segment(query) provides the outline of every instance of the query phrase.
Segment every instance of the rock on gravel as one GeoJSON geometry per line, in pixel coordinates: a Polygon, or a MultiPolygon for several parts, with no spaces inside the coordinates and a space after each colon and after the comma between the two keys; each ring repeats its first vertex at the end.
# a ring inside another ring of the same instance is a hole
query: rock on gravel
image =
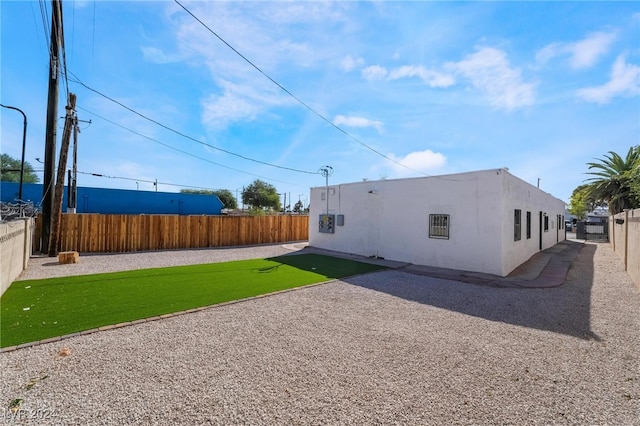
{"type": "MultiPolygon", "coordinates": [[[[608,245],[586,244],[570,269],[565,286],[549,289],[490,288],[388,270],[172,318],[94,334],[1,354],[2,372],[1,402],[5,408],[13,399],[22,399],[20,424],[143,424],[267,424],[395,424],[640,425],[640,294],[608,245]],[[63,347],[69,351],[64,357],[59,352],[63,347]]],[[[5,421],[13,421],[4,409],[5,421]]]]}

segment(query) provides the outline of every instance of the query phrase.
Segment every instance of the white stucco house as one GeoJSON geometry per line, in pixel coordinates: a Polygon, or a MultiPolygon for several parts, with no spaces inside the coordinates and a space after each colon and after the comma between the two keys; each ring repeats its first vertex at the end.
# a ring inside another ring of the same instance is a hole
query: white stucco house
{"type": "Polygon", "coordinates": [[[456,174],[416,178],[358,182],[311,188],[309,244],[314,247],[364,256],[373,256],[402,262],[506,276],[538,251],[548,248],[565,239],[564,220],[565,202],[512,175],[504,168],[456,174]]]}

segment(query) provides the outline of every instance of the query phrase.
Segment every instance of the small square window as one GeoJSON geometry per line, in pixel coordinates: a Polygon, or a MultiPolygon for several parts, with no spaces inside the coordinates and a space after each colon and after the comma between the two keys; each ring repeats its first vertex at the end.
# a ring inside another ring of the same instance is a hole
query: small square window
{"type": "Polygon", "coordinates": [[[445,239],[449,239],[449,214],[429,214],[429,238],[445,239]]]}

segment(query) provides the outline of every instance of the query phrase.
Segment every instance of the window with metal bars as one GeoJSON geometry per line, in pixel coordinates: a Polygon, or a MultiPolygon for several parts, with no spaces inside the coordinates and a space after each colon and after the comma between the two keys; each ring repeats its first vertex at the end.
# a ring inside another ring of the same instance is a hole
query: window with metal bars
{"type": "Polygon", "coordinates": [[[448,214],[429,214],[429,238],[445,239],[449,239],[449,225],[450,223],[448,214]]]}

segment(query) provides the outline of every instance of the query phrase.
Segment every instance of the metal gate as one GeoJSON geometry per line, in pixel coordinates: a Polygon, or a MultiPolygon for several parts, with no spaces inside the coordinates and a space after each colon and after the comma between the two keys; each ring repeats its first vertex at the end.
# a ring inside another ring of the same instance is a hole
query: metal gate
{"type": "Polygon", "coordinates": [[[590,241],[607,242],[609,241],[608,230],[608,219],[603,219],[599,222],[577,222],[576,235],[576,239],[582,239],[590,241]]]}

